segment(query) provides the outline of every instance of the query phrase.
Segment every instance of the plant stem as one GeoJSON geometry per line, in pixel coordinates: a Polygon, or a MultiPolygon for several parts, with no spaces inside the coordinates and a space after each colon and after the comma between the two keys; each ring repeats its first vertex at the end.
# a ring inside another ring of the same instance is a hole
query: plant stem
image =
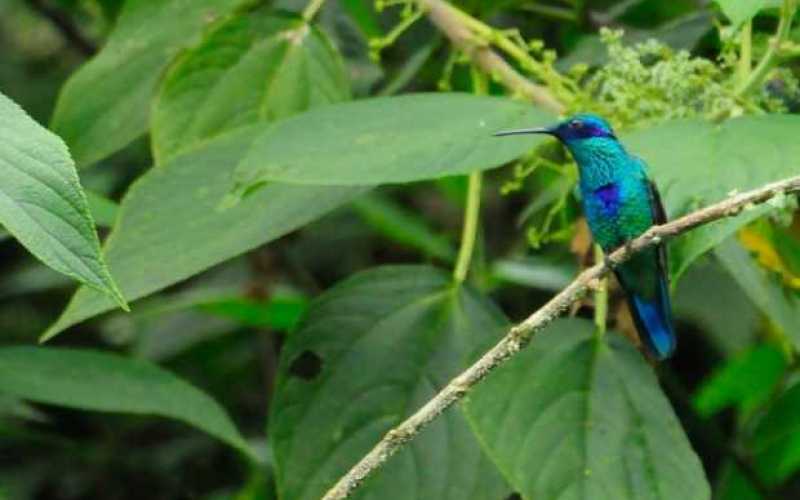
{"type": "Polygon", "coordinates": [[[381,467],[394,454],[413,439],[427,426],[451,406],[465,397],[474,386],[484,379],[487,375],[513,357],[530,342],[532,337],[557,318],[573,304],[585,295],[591,282],[606,275],[612,267],[618,265],[644,249],[713,221],[738,215],[747,207],[765,202],[777,196],[800,192],[800,175],[733,196],[662,225],[652,227],[639,237],[609,255],[608,259],[584,271],[570,284],[525,320],[510,328],[505,336],[472,365],[453,379],[422,407],[396,427],[388,431],[385,436],[326,493],[322,500],[342,500],[351,496],[367,477],[381,467]]]}
{"type": "MultiPolygon", "coordinates": [[[[598,336],[602,338],[605,334],[606,330],[608,309],[608,281],[607,277],[598,278],[598,284],[594,294],[594,320],[598,336]]],[[[595,262],[603,262],[603,251],[600,246],[595,244],[594,247],[595,262]]]]}
{"type": "Polygon", "coordinates": [[[465,280],[468,273],[476,240],[481,198],[482,174],[479,170],[469,174],[469,183],[461,241],[461,245],[459,251],[456,266],[454,270],[454,278],[457,283],[461,283],[465,280]]]}
{"type": "Polygon", "coordinates": [[[577,22],[577,17],[572,9],[538,4],[524,4],[519,7],[522,10],[541,15],[570,22],[577,22]]]}
{"type": "Polygon", "coordinates": [[[797,9],[797,0],[783,0],[779,22],[775,35],[768,45],[768,49],[755,68],[744,82],[738,86],[735,92],[736,95],[743,95],[750,91],[761,83],[775,64],[777,55],[779,48],[789,35],[791,27],[792,19],[797,9]]]}
{"type": "Polygon", "coordinates": [[[314,17],[323,5],[326,0],[311,0],[304,10],[303,9],[302,17],[307,23],[311,22],[314,17]]]}
{"type": "Polygon", "coordinates": [[[737,68],[737,82],[741,85],[746,84],[752,69],[752,21],[747,21],[744,26],[741,33],[740,50],[739,58],[737,68]]]}
{"type": "Polygon", "coordinates": [[[507,88],[549,111],[559,114],[564,112],[565,107],[549,88],[535,83],[525,77],[489,47],[486,38],[494,36],[494,30],[488,26],[455,8],[444,0],[416,0],[417,4],[424,10],[432,23],[445,34],[454,46],[469,56],[482,71],[503,83],[507,88]]]}

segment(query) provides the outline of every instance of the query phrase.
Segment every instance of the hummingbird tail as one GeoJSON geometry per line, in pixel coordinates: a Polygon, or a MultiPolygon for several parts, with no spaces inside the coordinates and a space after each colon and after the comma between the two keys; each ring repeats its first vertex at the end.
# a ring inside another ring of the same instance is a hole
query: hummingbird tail
{"type": "Polygon", "coordinates": [[[650,354],[660,361],[668,358],[674,353],[676,346],[676,338],[672,327],[671,310],[666,280],[660,280],[659,292],[654,300],[648,300],[639,295],[629,295],[630,310],[640,338],[650,354]]]}

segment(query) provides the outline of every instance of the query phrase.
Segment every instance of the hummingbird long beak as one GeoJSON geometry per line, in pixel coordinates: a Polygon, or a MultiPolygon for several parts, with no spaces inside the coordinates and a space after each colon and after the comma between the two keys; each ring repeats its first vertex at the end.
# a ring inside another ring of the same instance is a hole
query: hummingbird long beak
{"type": "Polygon", "coordinates": [[[519,135],[536,134],[544,134],[553,135],[554,131],[550,128],[546,127],[538,127],[534,128],[529,128],[512,130],[502,131],[497,132],[492,135],[496,137],[519,135]]]}

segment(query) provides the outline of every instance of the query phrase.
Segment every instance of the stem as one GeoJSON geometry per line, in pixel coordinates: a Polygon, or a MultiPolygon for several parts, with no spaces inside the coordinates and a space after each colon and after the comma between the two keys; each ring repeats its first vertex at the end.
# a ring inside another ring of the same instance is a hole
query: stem
{"type": "Polygon", "coordinates": [[[494,28],[471,16],[465,12],[451,5],[446,4],[454,16],[456,16],[461,23],[473,31],[487,43],[493,44],[517,61],[523,68],[531,72],[544,81],[556,79],[555,84],[560,87],[564,85],[564,80],[560,74],[550,71],[541,63],[532,57],[527,50],[507,37],[494,28]]]}
{"type": "MultiPolygon", "coordinates": [[[[446,35],[453,45],[472,59],[473,63],[485,73],[502,82],[505,87],[556,114],[564,113],[565,107],[547,87],[536,84],[525,77],[489,47],[487,39],[495,37],[493,29],[442,0],[415,0],[421,9],[426,12],[431,22],[446,35]]],[[[509,41],[518,50],[522,50],[509,41]]],[[[526,52],[525,57],[530,57],[526,52]]]]}
{"type": "Polygon", "coordinates": [[[737,80],[741,85],[745,85],[749,77],[752,67],[752,21],[747,21],[744,26],[741,33],[741,43],[740,52],[737,69],[737,80]]]}
{"type": "Polygon", "coordinates": [[[736,89],[735,94],[738,96],[745,94],[761,83],[775,64],[778,50],[782,43],[788,38],[790,31],[792,19],[797,9],[797,0],[783,0],[780,19],[775,35],[768,45],[768,49],[756,67],[745,81],[736,89]]]}
{"type": "MultiPolygon", "coordinates": [[[[605,334],[606,330],[608,309],[608,281],[607,277],[603,277],[598,280],[598,284],[594,294],[594,320],[596,327],[598,336],[602,338],[605,334]]],[[[603,262],[603,251],[600,246],[595,244],[594,247],[595,262],[603,262]]]]}
{"type": "Polygon", "coordinates": [[[577,17],[572,9],[558,7],[538,4],[524,4],[519,7],[522,10],[570,22],[577,22],[577,17]]]}
{"type": "Polygon", "coordinates": [[[302,16],[303,20],[307,23],[310,23],[319,10],[324,4],[325,0],[311,0],[303,11],[302,16]]]}
{"type": "Polygon", "coordinates": [[[533,336],[558,317],[587,292],[591,282],[606,275],[611,269],[610,264],[616,266],[646,248],[710,222],[737,215],[750,206],[765,202],[779,195],[800,192],[800,175],[736,195],[662,225],[652,227],[643,234],[610,254],[608,259],[582,272],[574,281],[522,322],[510,328],[505,336],[470,367],[450,381],[445,387],[416,412],[390,431],[326,493],[322,500],[342,500],[348,498],[368,476],[376,471],[393,455],[447,409],[465,397],[471,389],[493,371],[514,356],[530,341],[533,336]]]}
{"type": "Polygon", "coordinates": [[[481,198],[482,174],[479,170],[469,174],[468,196],[467,197],[461,242],[456,266],[454,272],[454,278],[457,283],[461,283],[465,280],[468,273],[476,240],[481,198]]]}

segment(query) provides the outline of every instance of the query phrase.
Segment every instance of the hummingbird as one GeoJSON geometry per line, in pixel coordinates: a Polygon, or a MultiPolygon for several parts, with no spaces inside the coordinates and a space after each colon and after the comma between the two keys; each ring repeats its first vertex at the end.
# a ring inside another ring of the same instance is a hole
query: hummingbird
{"type": "MultiPolygon", "coordinates": [[[[606,255],[644,233],[651,225],[666,223],[666,215],[657,188],[647,173],[647,166],[643,160],[628,153],[606,120],[594,114],[577,114],[550,127],[521,129],[497,132],[494,136],[506,136],[528,134],[544,134],[554,136],[569,150],[579,169],[579,188],[583,210],[594,241],[600,246],[606,255]]],[[[676,347],[676,338],[673,330],[667,271],[667,256],[664,244],[657,244],[641,251],[613,270],[624,292],[639,336],[648,353],[659,361],[672,355],[676,347]]]]}

